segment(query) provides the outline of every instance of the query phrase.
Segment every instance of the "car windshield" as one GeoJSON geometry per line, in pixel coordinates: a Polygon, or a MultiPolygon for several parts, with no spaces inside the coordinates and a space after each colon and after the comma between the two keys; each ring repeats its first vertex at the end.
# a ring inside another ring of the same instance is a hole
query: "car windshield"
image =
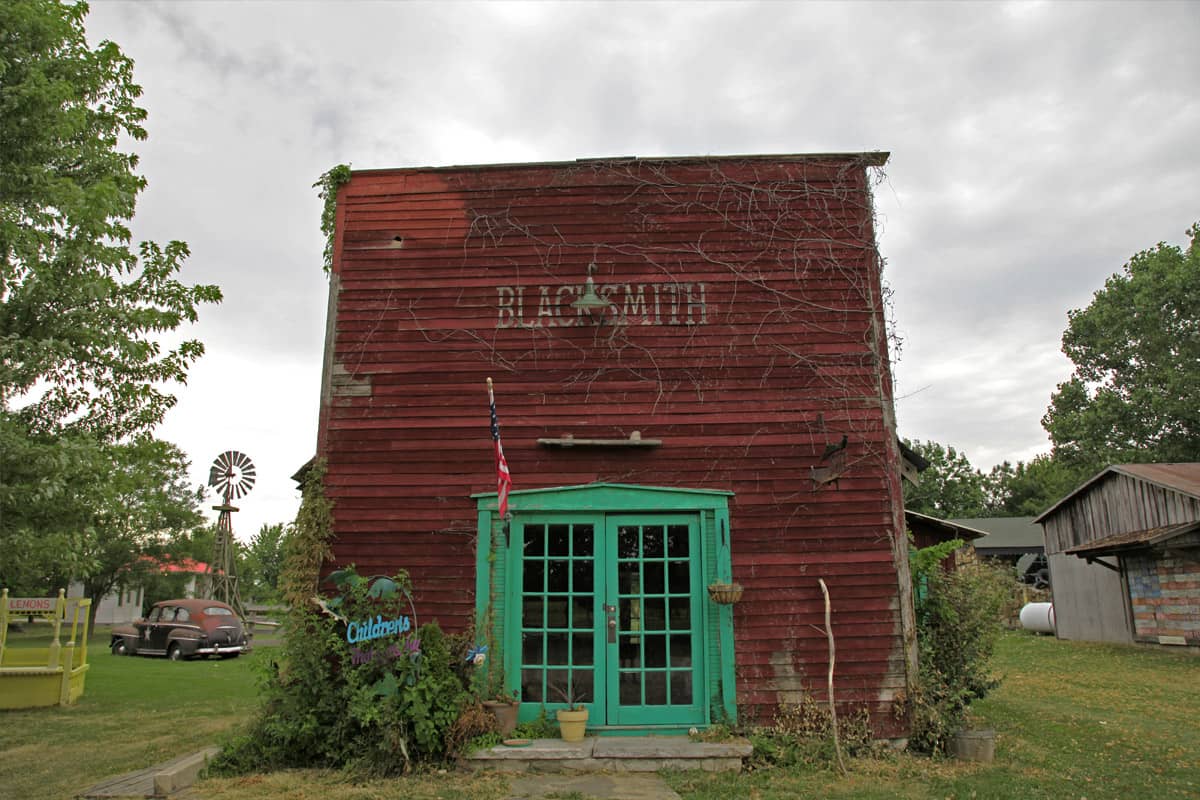
{"type": "Polygon", "coordinates": [[[208,607],[204,610],[206,614],[212,616],[233,616],[234,612],[229,609],[221,607],[208,607]]]}

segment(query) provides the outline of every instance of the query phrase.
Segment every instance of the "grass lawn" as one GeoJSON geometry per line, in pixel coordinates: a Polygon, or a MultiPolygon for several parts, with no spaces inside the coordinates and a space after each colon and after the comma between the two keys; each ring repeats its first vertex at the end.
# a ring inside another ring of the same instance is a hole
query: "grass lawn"
{"type": "MultiPolygon", "coordinates": [[[[262,649],[237,659],[170,662],[163,658],[119,657],[109,654],[107,630],[101,630],[89,639],[89,664],[84,694],[75,706],[0,712],[0,798],[72,798],[75,793],[107,777],[156,764],[213,744],[219,733],[247,717],[256,701],[256,686],[250,663],[270,652],[262,649]]],[[[45,646],[50,639],[46,633],[9,634],[9,647],[45,646]]]]}
{"type": "Polygon", "coordinates": [[[1185,653],[1063,641],[1021,633],[1009,633],[1001,640],[993,666],[1004,682],[975,708],[976,727],[997,730],[996,762],[985,766],[899,755],[879,760],[853,760],[848,778],[840,779],[829,771],[769,770],[741,776],[710,777],[683,773],[670,776],[671,785],[688,800],[764,800],[802,796],[830,798],[1040,798],[1094,800],[1138,797],[1200,798],[1200,658],[1185,653]]]}
{"type": "MultiPolygon", "coordinates": [[[[770,800],[806,796],[836,798],[1101,798],[1200,797],[1200,658],[1176,652],[1073,643],[1015,633],[1002,639],[994,666],[1005,683],[977,707],[977,724],[997,729],[997,760],[991,765],[970,765],[905,755],[851,762],[847,779],[819,769],[762,770],[736,776],[683,773],[667,774],[667,781],[687,800],[770,800]]],[[[161,659],[119,658],[108,655],[103,638],[94,639],[87,690],[78,707],[0,713],[0,797],[61,798],[112,774],[146,766],[213,743],[219,732],[245,718],[254,700],[254,685],[249,660],[169,663],[161,659]]],[[[485,800],[505,795],[506,778],[435,772],[399,780],[361,782],[327,771],[304,770],[233,778],[212,778],[197,785],[199,796],[213,800],[251,800],[283,797],[340,800],[382,800],[389,798],[485,800]]],[[[252,658],[264,658],[270,650],[259,650],[252,658]]]]}

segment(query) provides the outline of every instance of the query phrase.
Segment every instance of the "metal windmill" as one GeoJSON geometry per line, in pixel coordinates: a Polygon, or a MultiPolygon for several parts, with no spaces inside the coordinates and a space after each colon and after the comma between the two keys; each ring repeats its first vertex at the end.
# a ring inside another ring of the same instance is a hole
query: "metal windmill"
{"type": "Polygon", "coordinates": [[[244,620],[246,615],[240,596],[236,571],[235,545],[232,531],[231,514],[239,509],[231,505],[231,501],[246,495],[253,487],[256,477],[256,470],[250,459],[241,452],[230,450],[218,455],[210,469],[209,484],[222,495],[222,504],[212,507],[219,512],[213,553],[207,572],[209,592],[211,597],[231,605],[244,620]]]}

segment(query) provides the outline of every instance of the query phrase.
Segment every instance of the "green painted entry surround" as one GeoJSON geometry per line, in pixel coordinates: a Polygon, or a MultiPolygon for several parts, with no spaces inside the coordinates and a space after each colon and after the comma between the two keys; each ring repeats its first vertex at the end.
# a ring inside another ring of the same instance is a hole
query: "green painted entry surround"
{"type": "Polygon", "coordinates": [[[491,625],[492,656],[503,664],[506,690],[521,695],[521,720],[565,706],[562,690],[569,689],[589,708],[589,730],[598,733],[627,734],[675,731],[736,720],[732,609],[710,601],[706,588],[711,582],[731,580],[728,492],[597,483],[588,485],[517,491],[510,494],[508,525],[498,518],[495,493],[477,495],[478,531],[476,588],[477,626],[491,625]]]}

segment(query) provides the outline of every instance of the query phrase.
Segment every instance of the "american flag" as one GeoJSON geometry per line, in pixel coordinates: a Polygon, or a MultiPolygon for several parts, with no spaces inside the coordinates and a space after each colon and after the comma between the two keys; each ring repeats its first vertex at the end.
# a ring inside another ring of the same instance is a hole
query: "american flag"
{"type": "Polygon", "coordinates": [[[510,471],[502,447],[492,380],[488,377],[487,382],[490,409],[491,431],[495,448],[499,515],[502,519],[506,516],[508,509],[508,498],[512,485],[510,471]]]}

